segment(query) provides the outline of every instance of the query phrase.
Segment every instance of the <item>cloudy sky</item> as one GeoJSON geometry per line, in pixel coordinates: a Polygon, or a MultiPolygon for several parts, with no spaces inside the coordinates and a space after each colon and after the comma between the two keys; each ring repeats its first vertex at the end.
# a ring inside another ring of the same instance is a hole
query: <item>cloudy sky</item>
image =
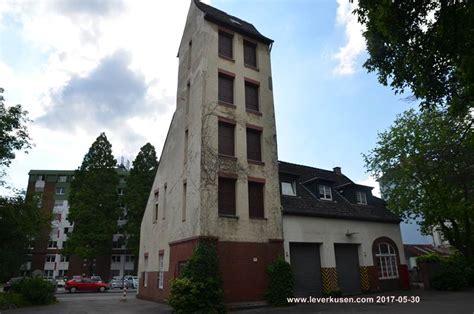
{"type": "MultiPolygon", "coordinates": [[[[34,121],[29,128],[35,145],[29,154],[18,154],[9,171],[8,183],[17,188],[26,188],[28,170],[33,169],[76,169],[91,144],[101,131],[105,131],[113,146],[115,156],[133,160],[140,147],[150,141],[160,154],[175,106],[178,61],[176,56],[190,0],[163,1],[129,0],[52,0],[26,1],[4,0],[0,2],[0,86],[5,88],[6,105],[23,104],[34,121]]],[[[361,27],[351,13],[353,6],[348,0],[212,0],[207,3],[252,23],[265,35],[275,40],[272,52],[272,61],[279,155],[280,160],[329,169],[340,165],[344,173],[357,182],[375,186],[374,180],[365,172],[362,155],[374,147],[378,133],[387,128],[398,114],[414,105],[379,84],[374,74],[368,74],[362,65],[367,56],[361,27]]],[[[403,226],[405,242],[422,242],[416,235],[416,228],[403,226]]]]}

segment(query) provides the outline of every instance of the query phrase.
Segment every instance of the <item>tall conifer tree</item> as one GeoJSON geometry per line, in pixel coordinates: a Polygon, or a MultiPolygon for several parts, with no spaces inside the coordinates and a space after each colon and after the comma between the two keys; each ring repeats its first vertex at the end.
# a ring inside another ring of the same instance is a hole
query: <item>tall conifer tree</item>
{"type": "Polygon", "coordinates": [[[84,158],[81,166],[76,170],[74,179],[71,183],[71,189],[69,197],[70,209],[68,220],[74,224],[74,229],[68,238],[65,252],[69,254],[75,254],[87,260],[89,271],[93,273],[94,259],[102,255],[110,254],[113,234],[117,232],[117,221],[119,217],[117,185],[119,180],[116,170],[116,161],[112,154],[112,147],[105,134],[101,133],[92,145],[84,158]]]}

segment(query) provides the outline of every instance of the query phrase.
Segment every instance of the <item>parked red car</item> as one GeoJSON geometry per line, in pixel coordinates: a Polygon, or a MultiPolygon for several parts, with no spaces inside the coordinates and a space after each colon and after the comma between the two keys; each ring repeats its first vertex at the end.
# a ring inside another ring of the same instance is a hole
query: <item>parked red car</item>
{"type": "Polygon", "coordinates": [[[72,293],[74,293],[77,291],[97,291],[104,292],[109,289],[109,285],[100,281],[93,281],[92,279],[83,277],[83,278],[78,279],[80,278],[70,280],[66,282],[65,287],[65,289],[72,293]]]}

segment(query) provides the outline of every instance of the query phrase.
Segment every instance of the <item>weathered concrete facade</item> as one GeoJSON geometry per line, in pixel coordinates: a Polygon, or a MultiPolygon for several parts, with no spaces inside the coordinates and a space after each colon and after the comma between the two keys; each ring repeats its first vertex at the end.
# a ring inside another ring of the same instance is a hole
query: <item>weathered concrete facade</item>
{"type": "Polygon", "coordinates": [[[139,267],[140,284],[138,296],[149,299],[164,300],[169,292],[169,281],[178,275],[180,265],[188,259],[198,241],[203,238],[216,240],[224,284],[226,301],[261,300],[266,286],[265,267],[278,255],[283,255],[281,214],[277,156],[276,131],[271,80],[270,49],[269,45],[247,37],[233,30],[219,26],[205,18],[205,13],[196,1],[192,0],[179,50],[179,66],[176,108],[162,153],[157,173],[142,222],[141,231],[139,267]],[[218,182],[219,176],[231,176],[236,179],[236,214],[232,217],[218,215],[218,182]],[[218,155],[218,124],[221,119],[235,124],[235,155],[231,158],[218,155]],[[249,217],[248,181],[264,183],[264,217],[259,219],[249,217]],[[261,130],[261,162],[247,162],[246,130],[249,126],[261,130]],[[218,102],[218,83],[219,71],[234,76],[234,101],[232,106],[218,102]],[[247,112],[245,102],[245,80],[259,85],[259,112],[247,112]],[[218,56],[218,30],[224,30],[233,34],[233,60],[218,56]],[[255,42],[259,69],[244,66],[243,58],[243,39],[255,42]],[[251,290],[244,278],[257,278],[251,290]]]}

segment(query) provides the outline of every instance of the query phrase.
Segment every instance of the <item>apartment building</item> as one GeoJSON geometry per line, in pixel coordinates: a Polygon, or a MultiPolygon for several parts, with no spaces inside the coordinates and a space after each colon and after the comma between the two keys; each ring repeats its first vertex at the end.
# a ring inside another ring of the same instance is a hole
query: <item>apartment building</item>
{"type": "MultiPolygon", "coordinates": [[[[84,260],[76,256],[66,256],[61,254],[70,233],[74,231],[74,227],[67,219],[69,212],[69,205],[68,198],[70,190],[70,184],[74,175],[74,170],[30,170],[27,191],[27,197],[34,195],[38,198],[38,205],[43,210],[51,214],[52,220],[49,228],[40,232],[33,242],[30,261],[23,266],[24,273],[41,272],[45,278],[52,278],[77,275],[89,274],[84,260]]],[[[122,234],[115,234],[113,238],[112,254],[108,256],[101,256],[94,261],[96,273],[104,279],[108,279],[114,276],[121,276],[129,274],[136,274],[135,265],[135,257],[126,249],[122,234]]],[[[117,188],[117,193],[123,196],[126,192],[126,179],[129,171],[124,167],[118,167],[117,172],[119,176],[119,184],[117,188]]],[[[127,221],[122,217],[117,223],[122,225],[127,221]]]]}

